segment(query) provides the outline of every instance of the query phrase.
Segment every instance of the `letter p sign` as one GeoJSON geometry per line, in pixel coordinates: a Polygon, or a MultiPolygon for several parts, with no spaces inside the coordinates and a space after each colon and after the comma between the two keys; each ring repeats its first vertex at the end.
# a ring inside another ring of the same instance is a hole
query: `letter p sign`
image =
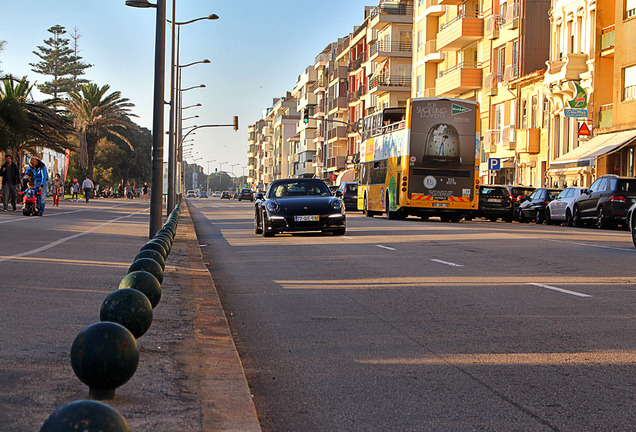
{"type": "Polygon", "coordinates": [[[501,163],[499,158],[489,158],[488,161],[488,169],[491,170],[496,171],[500,170],[501,163]]]}

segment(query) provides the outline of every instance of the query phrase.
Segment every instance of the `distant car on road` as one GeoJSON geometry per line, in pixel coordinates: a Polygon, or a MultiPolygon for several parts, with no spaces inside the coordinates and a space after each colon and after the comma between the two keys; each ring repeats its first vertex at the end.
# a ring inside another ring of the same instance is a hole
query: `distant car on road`
{"type": "Polygon", "coordinates": [[[191,198],[197,197],[196,196],[196,194],[194,190],[188,190],[186,194],[186,197],[191,198]]]}
{"type": "Polygon", "coordinates": [[[545,210],[545,220],[547,224],[559,224],[563,222],[568,226],[572,226],[573,222],[573,205],[575,201],[581,194],[584,189],[577,187],[568,187],[561,192],[557,197],[557,198],[549,203],[545,210]]]}
{"type": "Polygon", "coordinates": [[[573,207],[573,225],[580,226],[585,222],[595,222],[597,227],[603,229],[609,228],[611,225],[620,224],[627,226],[627,214],[632,204],[636,203],[636,178],[630,177],[621,177],[614,175],[603,175],[596,180],[588,189],[584,190],[582,195],[575,200],[573,207]]]}
{"type": "Polygon", "coordinates": [[[357,204],[358,198],[358,182],[345,182],[340,185],[338,189],[342,194],[342,199],[345,205],[345,210],[358,210],[357,204]]]}
{"type": "Polygon", "coordinates": [[[223,191],[221,195],[221,199],[231,199],[232,197],[229,191],[223,191]]]}
{"type": "Polygon", "coordinates": [[[240,191],[239,198],[238,196],[239,201],[244,200],[254,201],[254,195],[252,190],[248,188],[244,188],[240,191]]]}
{"type": "Polygon", "coordinates": [[[207,192],[203,191],[201,192],[200,193],[199,198],[208,198],[208,196],[207,192]]]}
{"type": "Polygon", "coordinates": [[[271,183],[266,196],[260,194],[256,196],[254,225],[256,234],[261,234],[266,238],[282,232],[315,231],[331,232],[335,235],[344,235],[346,230],[346,218],[344,204],[339,198],[333,196],[328,187],[321,179],[280,179],[271,183]]]}
{"type": "Polygon", "coordinates": [[[519,207],[521,203],[528,199],[529,196],[534,192],[536,188],[532,187],[521,186],[511,185],[503,185],[507,188],[513,204],[513,219],[519,220],[519,207]]]}
{"type": "Polygon", "coordinates": [[[221,197],[222,192],[220,191],[214,191],[212,195],[212,197],[221,197]]]}
{"type": "Polygon", "coordinates": [[[497,221],[497,219],[501,219],[507,222],[512,222],[513,218],[513,204],[512,199],[506,187],[499,185],[479,185],[479,199],[477,212],[469,214],[466,218],[470,220],[473,216],[486,218],[493,222],[497,221]]]}

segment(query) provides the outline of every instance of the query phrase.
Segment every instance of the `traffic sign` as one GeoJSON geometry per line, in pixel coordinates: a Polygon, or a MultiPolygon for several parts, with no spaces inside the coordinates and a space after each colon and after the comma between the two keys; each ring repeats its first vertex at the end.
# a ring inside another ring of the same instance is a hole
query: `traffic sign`
{"type": "Polygon", "coordinates": [[[500,170],[501,164],[501,160],[498,158],[489,158],[488,161],[488,169],[491,170],[497,171],[500,170]]]}
{"type": "Polygon", "coordinates": [[[581,137],[590,137],[591,135],[591,131],[586,122],[582,122],[578,130],[578,136],[581,137]]]}
{"type": "Polygon", "coordinates": [[[583,117],[587,118],[588,116],[588,110],[586,109],[571,108],[567,108],[563,110],[564,116],[570,118],[579,118],[583,117]]]}

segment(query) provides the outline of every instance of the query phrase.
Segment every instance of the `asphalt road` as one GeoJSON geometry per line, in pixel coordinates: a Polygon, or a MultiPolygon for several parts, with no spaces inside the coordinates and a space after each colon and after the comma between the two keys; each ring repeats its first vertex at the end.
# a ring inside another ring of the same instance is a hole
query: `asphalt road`
{"type": "Polygon", "coordinates": [[[634,263],[636,252],[628,232],[484,221],[453,223],[412,219],[396,222],[349,212],[346,236],[305,234],[281,235],[267,239],[253,233],[253,203],[211,199],[189,199],[200,243],[210,267],[245,367],[264,431],[636,431],[636,296],[634,263]]]}

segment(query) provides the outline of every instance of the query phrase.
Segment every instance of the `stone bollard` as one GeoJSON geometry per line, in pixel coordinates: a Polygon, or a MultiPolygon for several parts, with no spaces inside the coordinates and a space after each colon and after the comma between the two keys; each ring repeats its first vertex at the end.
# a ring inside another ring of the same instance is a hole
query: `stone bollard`
{"type": "Polygon", "coordinates": [[[140,252],[147,249],[151,249],[156,251],[160,253],[164,259],[164,261],[167,257],[167,253],[164,246],[158,242],[154,242],[151,240],[140,248],[140,252]]]}
{"type": "Polygon", "coordinates": [[[133,261],[137,260],[141,258],[147,258],[152,259],[159,263],[163,269],[161,270],[165,270],[165,261],[162,255],[158,252],[154,250],[150,249],[145,249],[147,250],[140,251],[135,257],[133,261]]]}
{"type": "Polygon", "coordinates": [[[153,307],[148,297],[141,292],[137,290],[129,288],[123,288],[115,291],[108,295],[104,300],[100,309],[100,321],[114,322],[123,326],[131,332],[137,340],[146,333],[152,324],[153,314],[153,307]]]}
{"type": "Polygon", "coordinates": [[[155,278],[156,277],[160,284],[163,282],[163,271],[159,263],[151,259],[147,258],[142,258],[133,262],[129,268],[128,273],[136,271],[145,271],[152,274],[155,278]]]}
{"type": "Polygon", "coordinates": [[[115,390],[127,382],[134,374],[137,368],[139,360],[139,350],[135,339],[131,332],[119,324],[111,322],[101,322],[92,325],[81,331],[75,339],[71,348],[71,363],[73,370],[78,378],[89,387],[89,397],[96,400],[113,399],[115,395],[115,390]]]}
{"type": "Polygon", "coordinates": [[[151,273],[144,271],[133,271],[125,276],[121,281],[119,285],[119,289],[124,289],[128,288],[137,290],[144,294],[147,297],[151,304],[152,308],[155,308],[158,304],[161,298],[162,291],[160,282],[151,273]]]}
{"type": "Polygon", "coordinates": [[[156,237],[156,236],[149,242],[155,242],[161,244],[164,248],[166,252],[166,260],[171,250],[171,242],[167,239],[163,237],[156,237]]]}
{"type": "Polygon", "coordinates": [[[126,421],[116,410],[103,403],[90,400],[72,402],[54,411],[45,421],[39,432],[130,432],[131,430],[126,421]]]}

